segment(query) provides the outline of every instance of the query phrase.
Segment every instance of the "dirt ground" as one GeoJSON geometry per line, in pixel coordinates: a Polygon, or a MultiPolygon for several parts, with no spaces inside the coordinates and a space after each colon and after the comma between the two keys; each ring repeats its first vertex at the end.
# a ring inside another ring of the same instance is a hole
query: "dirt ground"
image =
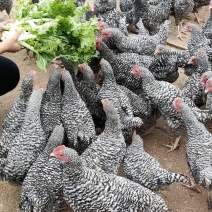
{"type": "MultiPolygon", "coordinates": [[[[161,164],[165,168],[172,171],[185,174],[190,177],[186,161],[185,154],[186,132],[184,131],[181,139],[180,148],[170,153],[167,153],[167,148],[161,145],[174,141],[171,133],[168,134],[162,130],[154,129],[152,134],[142,137],[145,144],[145,150],[156,158],[161,164]]],[[[201,188],[202,193],[197,193],[184,187],[178,182],[167,187],[159,193],[164,199],[170,210],[174,212],[204,212],[208,211],[206,202],[207,196],[205,189],[201,188]]],[[[36,70],[36,83],[41,84],[45,89],[48,79],[48,74],[40,71],[35,64],[35,59],[22,61],[26,54],[26,50],[22,50],[17,53],[6,53],[5,56],[17,63],[21,73],[21,80],[17,87],[9,93],[0,97],[0,136],[1,134],[1,125],[8,111],[14,102],[19,97],[21,83],[27,71],[32,70],[36,70]]],[[[12,186],[5,182],[0,182],[0,212],[15,212],[19,211],[19,195],[21,190],[21,186],[12,186]]],[[[181,41],[175,37],[177,28],[174,25],[174,19],[170,17],[172,24],[168,41],[170,47],[177,46],[181,48],[187,48],[187,40],[190,35],[188,32],[185,38],[181,41]]],[[[183,70],[180,70],[180,77],[174,84],[179,87],[183,86],[187,78],[183,73],[183,70]]],[[[207,7],[203,7],[199,13],[202,18],[207,19],[209,12],[207,7]]],[[[161,118],[156,125],[168,131],[167,127],[161,118]]],[[[193,22],[195,23],[193,14],[190,15],[190,20],[186,19],[185,22],[193,22]]],[[[1,17],[8,18],[5,12],[1,12],[1,17]]],[[[212,131],[208,124],[207,128],[212,131]]],[[[66,212],[71,211],[67,208],[66,212]]]]}

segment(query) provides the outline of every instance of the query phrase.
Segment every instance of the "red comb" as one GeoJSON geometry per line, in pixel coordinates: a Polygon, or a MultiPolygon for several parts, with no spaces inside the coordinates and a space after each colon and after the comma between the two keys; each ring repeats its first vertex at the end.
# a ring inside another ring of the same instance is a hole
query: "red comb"
{"type": "Polygon", "coordinates": [[[110,100],[108,99],[103,99],[101,100],[102,104],[104,104],[110,102],[110,100]]]}
{"type": "Polygon", "coordinates": [[[135,69],[139,69],[139,65],[135,65],[131,68],[134,70],[135,69]]]}
{"type": "Polygon", "coordinates": [[[101,42],[102,42],[102,38],[98,37],[100,38],[97,38],[95,39],[96,43],[101,42]]]}
{"type": "Polygon", "coordinates": [[[56,154],[65,149],[65,145],[62,145],[57,147],[53,150],[53,154],[56,154]]]}
{"type": "Polygon", "coordinates": [[[174,104],[179,104],[183,102],[181,98],[175,98],[174,100],[174,104]]]}
{"type": "Polygon", "coordinates": [[[36,84],[38,85],[35,85],[35,89],[38,89],[36,90],[41,89],[42,89],[42,86],[40,84],[36,84]]]}
{"type": "Polygon", "coordinates": [[[101,20],[99,21],[98,22],[98,26],[97,24],[98,28],[98,29],[102,29],[103,28],[102,25],[103,21],[101,20]]]}

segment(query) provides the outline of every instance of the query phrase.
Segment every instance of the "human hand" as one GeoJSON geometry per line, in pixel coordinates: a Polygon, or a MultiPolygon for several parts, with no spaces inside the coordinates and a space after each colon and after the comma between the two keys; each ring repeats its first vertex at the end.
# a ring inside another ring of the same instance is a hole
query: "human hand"
{"type": "Polygon", "coordinates": [[[2,35],[2,31],[4,30],[3,27],[7,25],[7,24],[12,22],[12,20],[10,19],[8,20],[7,20],[3,22],[0,23],[0,38],[2,35]]]}
{"type": "Polygon", "coordinates": [[[9,52],[16,52],[21,50],[21,46],[18,41],[18,39],[21,34],[21,33],[22,32],[18,31],[16,32],[13,34],[12,34],[6,38],[3,42],[0,43],[0,53],[9,52]]]}

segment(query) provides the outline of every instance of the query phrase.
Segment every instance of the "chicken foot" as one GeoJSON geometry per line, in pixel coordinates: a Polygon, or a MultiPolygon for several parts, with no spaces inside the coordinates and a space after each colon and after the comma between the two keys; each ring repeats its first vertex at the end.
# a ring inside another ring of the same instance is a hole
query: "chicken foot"
{"type": "Polygon", "coordinates": [[[200,18],[199,18],[197,13],[194,13],[196,19],[199,24],[202,22],[203,24],[204,22],[204,20],[200,18]]]}
{"type": "Polygon", "coordinates": [[[182,184],[184,186],[195,191],[199,193],[201,193],[201,191],[199,187],[200,186],[195,183],[190,179],[189,178],[190,182],[190,185],[182,184]]]}
{"type": "Polygon", "coordinates": [[[181,33],[186,34],[186,32],[183,27],[182,24],[182,22],[180,22],[180,24],[178,26],[178,33],[176,37],[180,39],[182,42],[182,37],[181,33]]]}
{"type": "Polygon", "coordinates": [[[179,137],[176,137],[175,142],[170,145],[162,145],[169,148],[170,148],[169,152],[168,150],[167,153],[171,152],[176,149],[179,145],[179,143],[181,136],[177,136],[179,137]]]}

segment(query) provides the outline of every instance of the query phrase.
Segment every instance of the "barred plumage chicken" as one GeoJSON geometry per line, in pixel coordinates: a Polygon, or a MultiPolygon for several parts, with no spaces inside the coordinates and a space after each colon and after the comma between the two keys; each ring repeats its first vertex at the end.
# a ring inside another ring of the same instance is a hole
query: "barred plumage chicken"
{"type": "Polygon", "coordinates": [[[131,145],[127,148],[127,150],[123,163],[123,169],[126,177],[131,180],[142,185],[143,186],[153,191],[156,191],[166,186],[175,182],[188,182],[188,178],[184,175],[171,172],[161,167],[161,166],[157,160],[146,152],[144,149],[143,145],[143,141],[139,135],[134,132],[131,145]]]}
{"type": "Polygon", "coordinates": [[[112,101],[114,105],[118,112],[121,123],[121,129],[123,134],[125,138],[130,137],[134,128],[140,127],[143,122],[142,121],[139,117],[134,117],[131,104],[126,94],[119,86],[116,82],[116,80],[113,73],[113,70],[109,62],[103,59],[102,59],[100,63],[101,67],[101,71],[103,79],[103,82],[101,87],[98,93],[101,99],[108,99],[112,101]]]}
{"type": "Polygon", "coordinates": [[[41,111],[40,109],[41,115],[41,123],[47,138],[51,135],[52,132],[56,125],[60,124],[61,118],[61,103],[62,97],[60,87],[60,79],[61,75],[60,74],[59,69],[56,65],[52,65],[50,71],[50,75],[46,90],[43,95],[42,101],[41,104],[41,111]]]}
{"type": "Polygon", "coordinates": [[[36,85],[31,95],[28,103],[24,120],[23,124],[19,133],[15,138],[6,158],[2,158],[0,164],[3,165],[3,170],[1,174],[4,180],[20,184],[22,183],[26,175],[32,164],[38,157],[44,149],[46,145],[46,137],[41,125],[40,116],[40,110],[42,95],[42,88],[40,85],[36,85]]]}
{"type": "Polygon", "coordinates": [[[121,125],[118,112],[111,101],[107,99],[102,99],[102,103],[106,114],[106,120],[105,127],[103,131],[91,145],[82,153],[81,158],[86,161],[87,167],[93,169],[100,168],[109,174],[113,174],[118,175],[118,170],[126,152],[126,145],[124,137],[121,130],[121,125]]]}
{"type": "MultiPolygon", "coordinates": [[[[211,164],[212,156],[212,135],[208,131],[203,124],[198,121],[191,109],[181,98],[176,98],[173,102],[173,106],[176,111],[180,114],[187,130],[188,137],[186,145],[186,156],[187,162],[189,169],[197,184],[203,185],[208,190],[212,188],[212,168],[211,164]]],[[[196,185],[188,185],[187,187],[195,189],[196,185]]],[[[210,210],[211,206],[210,198],[208,198],[209,202],[210,210]]]]}
{"type": "Polygon", "coordinates": [[[22,82],[20,95],[18,99],[14,102],[7,115],[3,123],[2,129],[3,127],[2,135],[0,141],[0,157],[6,157],[9,150],[15,137],[20,131],[23,123],[28,102],[33,89],[34,78],[35,76],[35,71],[31,71],[26,74],[26,75],[22,82]]]}
{"type": "Polygon", "coordinates": [[[61,120],[67,134],[69,146],[76,149],[79,153],[80,155],[92,142],[92,141],[96,139],[95,125],[94,124],[91,114],[87,108],[85,103],[81,98],[75,87],[74,83],[70,74],[65,68],[62,72],[62,78],[64,82],[64,92],[62,97],[62,101],[61,120]]]}
{"type": "Polygon", "coordinates": [[[58,146],[50,155],[57,158],[63,165],[63,192],[65,201],[72,207],[74,211],[85,211],[89,212],[96,211],[141,211],[164,212],[169,211],[164,201],[161,197],[147,189],[138,184],[119,176],[109,174],[92,169],[87,168],[84,164],[84,161],[78,156],[77,152],[72,149],[68,148],[64,146],[58,146]]]}
{"type": "Polygon", "coordinates": [[[49,157],[50,153],[58,146],[62,145],[64,133],[64,127],[57,125],[54,129],[48,140],[48,142],[44,150],[30,168],[26,176],[22,185],[22,188],[20,196],[20,207],[22,211],[34,211],[57,212],[63,200],[62,195],[62,167],[60,163],[57,159],[49,157]]]}

